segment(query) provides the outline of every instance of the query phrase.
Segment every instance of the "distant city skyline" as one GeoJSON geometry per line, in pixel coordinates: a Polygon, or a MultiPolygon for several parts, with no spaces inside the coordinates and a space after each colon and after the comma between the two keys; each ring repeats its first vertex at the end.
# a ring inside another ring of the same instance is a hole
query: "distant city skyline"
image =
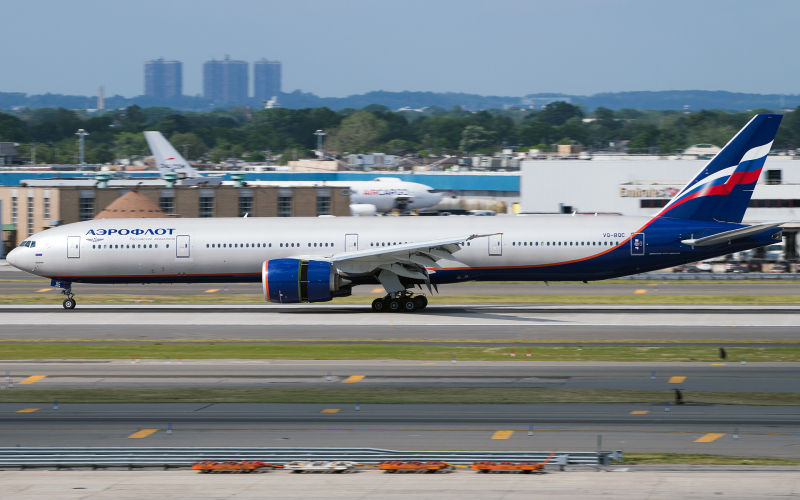
{"type": "Polygon", "coordinates": [[[144,65],[144,76],[145,82],[144,95],[160,98],[170,98],[183,95],[183,88],[182,81],[183,75],[182,62],[173,60],[167,60],[161,59],[147,61],[144,65]]]}
{"type": "Polygon", "coordinates": [[[139,0],[135,2],[105,2],[101,0],[73,0],[68,7],[42,9],[40,1],[6,0],[3,4],[5,39],[18,41],[1,53],[0,91],[40,94],[94,95],[99,85],[105,85],[106,97],[142,95],[142,63],[160,55],[183,63],[183,95],[203,95],[202,64],[227,53],[251,64],[265,56],[282,61],[283,91],[300,90],[325,97],[340,97],[379,90],[404,91],[459,92],[482,95],[517,96],[548,92],[587,96],[603,92],[682,90],[715,90],[767,94],[800,94],[800,65],[795,64],[796,19],[800,18],[800,3],[795,0],[673,0],[669,2],[645,2],[638,0],[440,0],[436,2],[413,0],[397,3],[363,0],[272,2],[260,0],[139,0]],[[124,29],[110,28],[124,18],[124,29]],[[35,18],[33,25],[21,21],[35,18]]]}
{"type": "Polygon", "coordinates": [[[227,54],[222,60],[211,59],[203,64],[203,97],[215,103],[224,104],[241,104],[249,99],[249,65],[247,61],[231,59],[227,54]]]}

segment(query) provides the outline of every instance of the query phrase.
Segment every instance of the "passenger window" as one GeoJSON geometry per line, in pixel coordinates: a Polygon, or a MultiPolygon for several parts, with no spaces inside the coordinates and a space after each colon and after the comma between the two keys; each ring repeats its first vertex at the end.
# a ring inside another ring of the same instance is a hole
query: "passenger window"
{"type": "Polygon", "coordinates": [[[166,244],[166,248],[169,248],[169,244],[166,244]]]}
{"type": "Polygon", "coordinates": [[[269,247],[271,248],[271,243],[269,243],[269,247]]]}
{"type": "Polygon", "coordinates": [[[95,249],[95,245],[94,244],[92,248],[95,249]]]}
{"type": "Polygon", "coordinates": [[[325,247],[328,247],[328,243],[325,243],[325,247]]]}
{"type": "Polygon", "coordinates": [[[155,244],[155,248],[158,248],[158,246],[159,245],[155,244]]]}

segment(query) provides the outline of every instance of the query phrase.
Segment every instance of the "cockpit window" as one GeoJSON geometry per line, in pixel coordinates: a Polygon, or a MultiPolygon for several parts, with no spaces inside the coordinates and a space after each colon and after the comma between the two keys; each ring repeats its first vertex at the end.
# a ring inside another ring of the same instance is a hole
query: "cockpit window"
{"type": "Polygon", "coordinates": [[[20,245],[20,247],[28,247],[31,242],[26,240],[27,241],[23,241],[20,245]]]}
{"type": "Polygon", "coordinates": [[[30,248],[32,248],[36,246],[36,242],[35,241],[31,241],[29,245],[30,248]]]}

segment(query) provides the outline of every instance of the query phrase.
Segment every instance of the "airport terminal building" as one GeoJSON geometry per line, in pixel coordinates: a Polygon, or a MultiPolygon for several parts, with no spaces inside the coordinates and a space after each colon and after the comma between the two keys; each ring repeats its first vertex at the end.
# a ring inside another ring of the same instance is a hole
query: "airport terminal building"
{"type": "MultiPolygon", "coordinates": [[[[0,250],[1,256],[31,235],[51,227],[92,219],[105,208],[121,196],[134,189],[146,197],[169,216],[190,218],[205,217],[241,217],[246,213],[251,217],[316,217],[321,215],[350,216],[350,201],[349,190],[345,189],[306,187],[237,187],[226,185],[211,187],[183,186],[177,185],[172,188],[156,185],[134,186],[128,187],[54,186],[19,187],[1,186],[0,191],[4,251],[0,250]]],[[[130,218],[146,218],[154,215],[136,212],[129,213],[130,218]]]]}
{"type": "MultiPolygon", "coordinates": [[[[642,159],[632,156],[627,159],[602,159],[561,161],[535,160],[523,161],[521,165],[520,196],[522,213],[591,213],[614,214],[629,216],[653,216],[707,164],[708,160],[670,160],[657,157],[642,159]]],[[[770,156],[766,162],[744,218],[745,224],[772,221],[798,221],[783,225],[788,258],[797,258],[796,238],[800,225],[800,160],[793,160],[791,156],[770,156]]]]}

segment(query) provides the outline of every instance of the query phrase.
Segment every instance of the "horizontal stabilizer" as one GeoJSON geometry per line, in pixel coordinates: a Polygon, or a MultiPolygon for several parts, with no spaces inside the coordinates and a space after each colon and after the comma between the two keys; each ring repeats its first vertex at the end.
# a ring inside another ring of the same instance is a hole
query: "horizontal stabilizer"
{"type": "Polygon", "coordinates": [[[760,233],[777,227],[791,221],[781,221],[779,222],[772,222],[764,223],[728,231],[705,237],[697,239],[692,239],[682,240],[681,243],[694,247],[708,246],[723,243],[727,243],[736,239],[760,233]]]}

